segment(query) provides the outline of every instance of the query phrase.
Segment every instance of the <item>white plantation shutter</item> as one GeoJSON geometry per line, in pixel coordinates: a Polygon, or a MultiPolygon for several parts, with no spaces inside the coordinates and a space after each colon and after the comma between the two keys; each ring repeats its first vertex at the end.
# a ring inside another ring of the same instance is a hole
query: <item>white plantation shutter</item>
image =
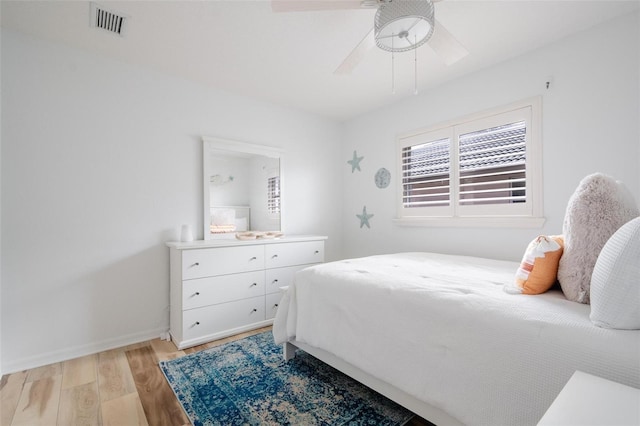
{"type": "Polygon", "coordinates": [[[280,179],[278,175],[274,177],[268,178],[267,183],[267,208],[269,213],[280,213],[280,179]]]}
{"type": "Polygon", "coordinates": [[[460,205],[478,205],[520,203],[526,202],[526,125],[525,120],[505,125],[464,134],[459,136],[458,150],[459,172],[459,194],[458,201],[460,205]]]}
{"type": "Polygon", "coordinates": [[[409,208],[432,206],[448,206],[450,202],[450,138],[446,138],[403,148],[402,153],[402,170],[403,206],[409,208]]]}
{"type": "Polygon", "coordinates": [[[450,218],[465,219],[467,224],[490,223],[494,226],[499,226],[505,218],[514,218],[510,223],[520,223],[524,226],[539,226],[543,223],[542,212],[540,137],[540,98],[533,98],[502,109],[475,115],[471,118],[455,121],[420,132],[416,132],[398,138],[399,194],[398,215],[401,219],[439,218],[439,223],[448,224],[444,219],[450,218]],[[468,218],[482,218],[485,222],[469,222],[468,218]]]}

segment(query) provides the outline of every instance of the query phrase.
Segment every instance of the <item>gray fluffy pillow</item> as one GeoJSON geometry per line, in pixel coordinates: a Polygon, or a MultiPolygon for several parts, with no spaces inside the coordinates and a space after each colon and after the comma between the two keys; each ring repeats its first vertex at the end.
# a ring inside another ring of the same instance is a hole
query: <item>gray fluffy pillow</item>
{"type": "Polygon", "coordinates": [[[560,260],[558,272],[558,280],[567,299],[586,304],[590,303],[590,283],[593,270],[600,251],[610,237],[623,225],[640,214],[639,210],[632,196],[622,183],[609,176],[599,173],[595,173],[584,178],[580,183],[568,202],[563,225],[563,232],[565,240],[565,246],[563,255],[560,260]]]}

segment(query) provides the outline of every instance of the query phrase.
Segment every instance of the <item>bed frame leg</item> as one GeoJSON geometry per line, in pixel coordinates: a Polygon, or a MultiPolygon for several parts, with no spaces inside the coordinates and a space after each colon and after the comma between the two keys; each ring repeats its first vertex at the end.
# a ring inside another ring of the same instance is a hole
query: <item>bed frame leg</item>
{"type": "Polygon", "coordinates": [[[295,357],[295,353],[296,347],[290,343],[286,341],[283,345],[283,356],[285,361],[288,361],[295,357]]]}

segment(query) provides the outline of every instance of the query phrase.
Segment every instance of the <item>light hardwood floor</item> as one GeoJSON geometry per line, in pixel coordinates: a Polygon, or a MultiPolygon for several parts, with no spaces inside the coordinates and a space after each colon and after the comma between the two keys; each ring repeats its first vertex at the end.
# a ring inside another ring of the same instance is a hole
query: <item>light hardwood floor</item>
{"type": "MultiPolygon", "coordinates": [[[[160,425],[175,426],[191,425],[157,365],[160,360],[171,359],[269,330],[271,326],[179,351],[172,343],[157,339],[67,361],[3,376],[0,382],[0,426],[102,425],[107,426],[160,425]]],[[[425,426],[431,424],[419,418],[415,418],[409,424],[415,426],[425,426]]]]}

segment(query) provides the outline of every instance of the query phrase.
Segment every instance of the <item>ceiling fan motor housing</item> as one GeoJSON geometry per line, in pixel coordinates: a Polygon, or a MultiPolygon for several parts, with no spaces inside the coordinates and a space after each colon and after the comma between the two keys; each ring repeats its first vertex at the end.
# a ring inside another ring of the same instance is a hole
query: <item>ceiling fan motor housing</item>
{"type": "Polygon", "coordinates": [[[383,2],[379,7],[375,15],[374,30],[376,45],[383,50],[395,52],[402,52],[415,49],[428,41],[434,30],[434,8],[431,0],[395,0],[387,2],[383,2]]]}

